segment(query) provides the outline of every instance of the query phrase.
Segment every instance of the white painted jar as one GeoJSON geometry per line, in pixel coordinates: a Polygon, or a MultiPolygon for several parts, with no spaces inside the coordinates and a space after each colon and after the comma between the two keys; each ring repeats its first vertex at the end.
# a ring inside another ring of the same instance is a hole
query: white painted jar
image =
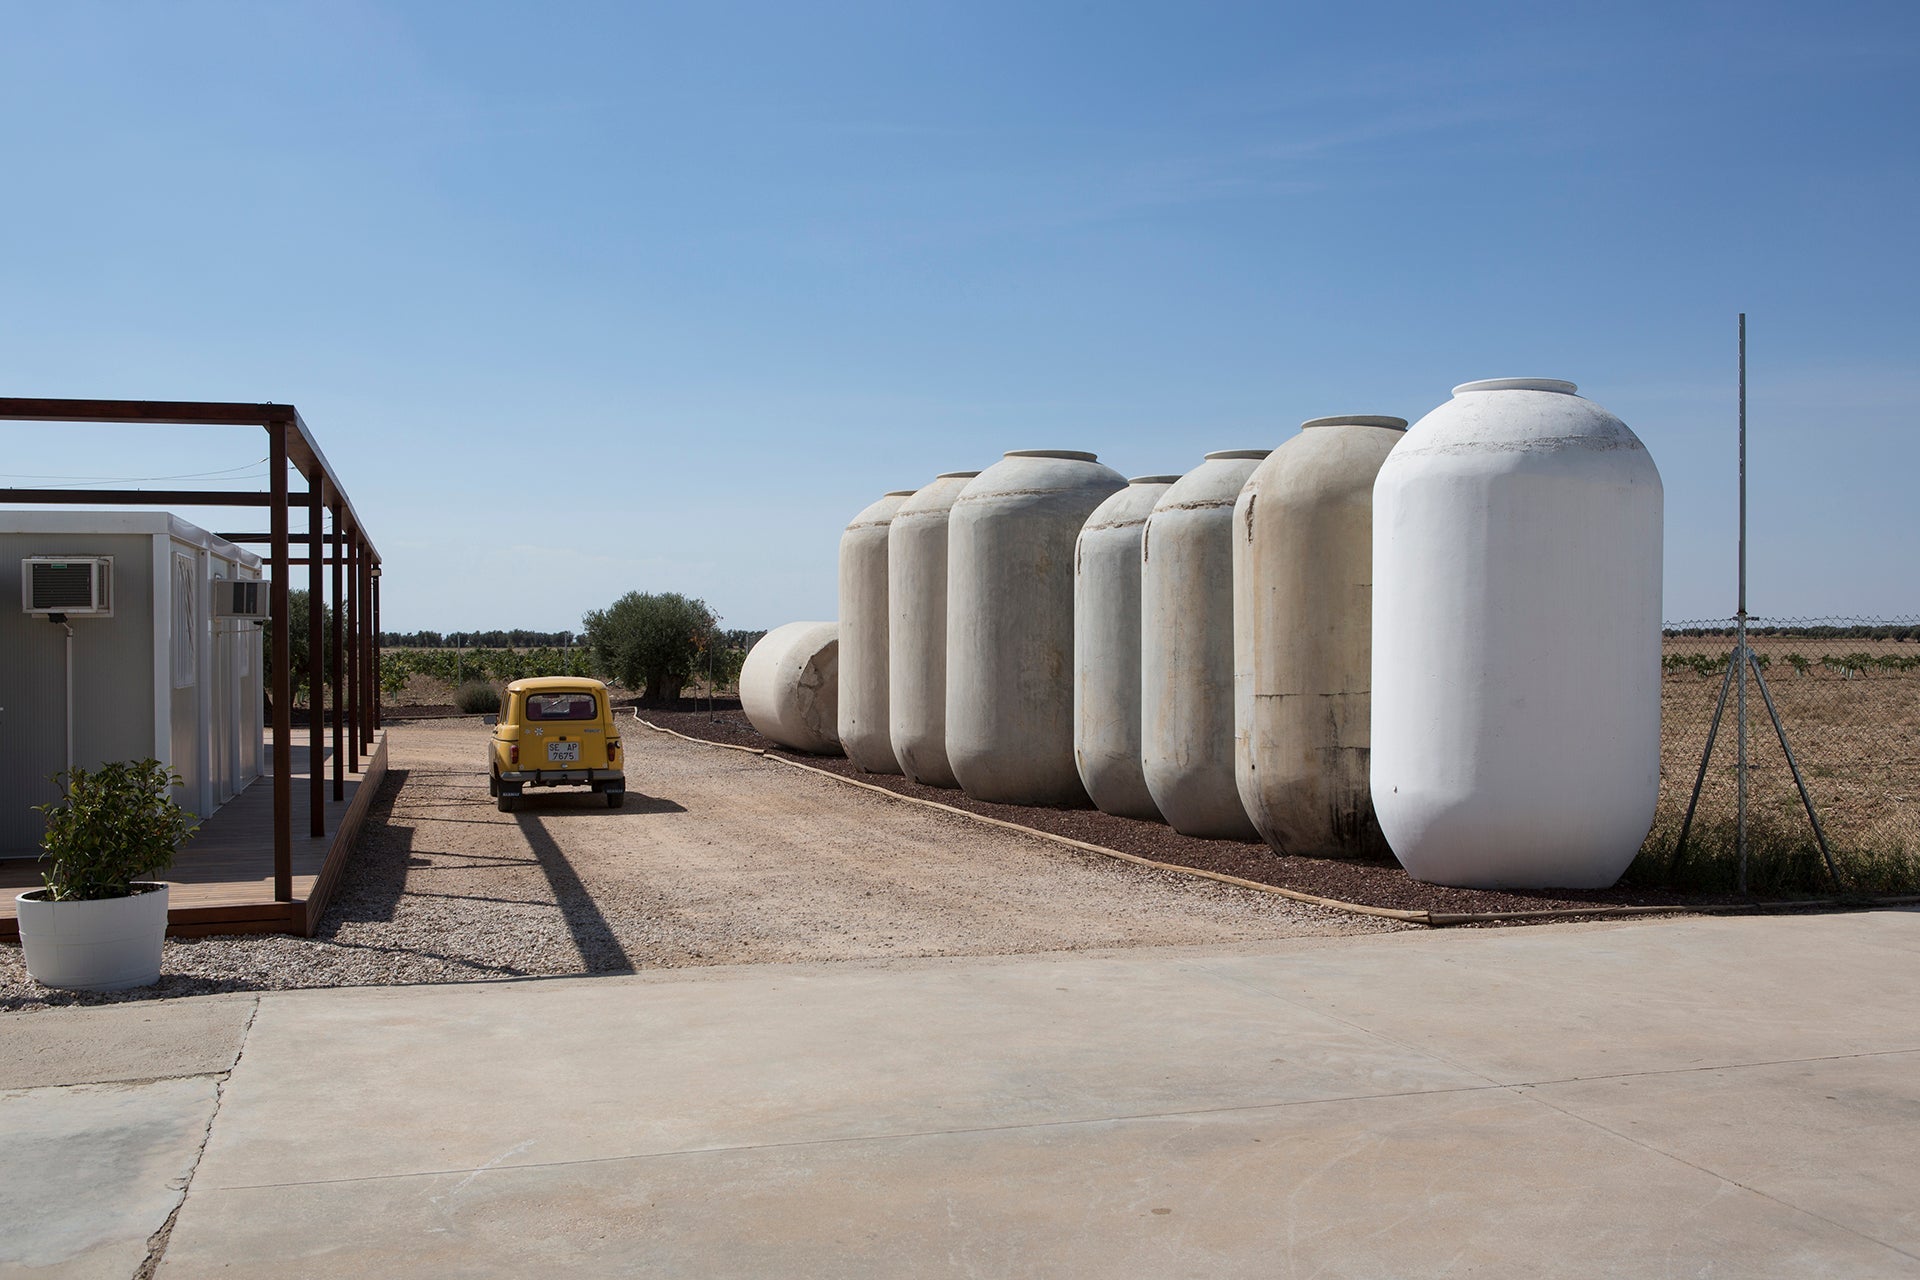
{"type": "Polygon", "coordinates": [[[1497,378],[1456,387],[1453,399],[1416,423],[1382,466],[1375,485],[1371,794],[1386,841],[1412,877],[1464,887],[1605,887],[1630,865],[1651,823],[1659,785],[1663,492],[1656,466],[1631,429],[1563,381],[1497,378]]]}
{"type": "Polygon", "coordinates": [[[1179,476],[1134,477],[1125,488],[1111,495],[1091,514],[1078,537],[1075,554],[1074,639],[1074,744],[1076,768],[1091,800],[1105,813],[1157,821],[1161,817],[1144,780],[1141,744],[1141,540],[1147,518],[1156,502],[1179,476]]]}
{"type": "Polygon", "coordinates": [[[915,491],[892,491],[862,510],[843,530],[838,557],[838,587],[840,619],[838,735],[843,752],[857,766],[868,773],[897,774],[901,772],[891,744],[889,706],[889,529],[894,513],[915,491]]]}
{"type": "Polygon", "coordinates": [[[1142,747],[1145,782],[1161,814],[1176,831],[1193,836],[1253,839],[1257,834],[1239,797],[1234,764],[1232,520],[1234,504],[1245,483],[1269,450],[1217,451],[1161,494],[1142,532],[1141,599],[1142,747]]]}
{"type": "Polygon", "coordinates": [[[54,901],[45,897],[47,890],[30,890],[16,895],[16,911],[25,967],[30,977],[48,987],[86,991],[117,991],[153,985],[160,979],[169,901],[169,886],[163,882],[134,882],[135,892],[127,896],[83,901],[54,901]]]}
{"type": "Polygon", "coordinates": [[[1330,856],[1386,856],[1369,795],[1372,555],[1372,488],[1380,467],[1406,430],[1404,418],[1346,415],[1312,420],[1258,466],[1237,498],[1233,526],[1236,782],[1249,818],[1270,847],[1283,854],[1330,856]]]}
{"type": "Polygon", "coordinates": [[[1078,534],[1093,510],[1127,482],[1090,453],[1063,451],[1014,451],[970,481],[953,504],[949,526],[948,661],[946,720],[948,759],[961,788],[973,798],[1011,804],[1073,805],[1087,802],[1073,757],[1073,555],[1078,534]]]}
{"type": "Polygon", "coordinates": [[[738,681],[743,710],[756,731],[775,742],[799,751],[827,755],[842,754],[837,734],[839,626],[834,622],[793,622],[771,630],[748,652],[738,681]]]}
{"type": "Polygon", "coordinates": [[[905,776],[918,783],[947,788],[957,787],[945,745],[946,641],[949,521],[952,504],[977,471],[944,473],[906,499],[894,513],[888,532],[889,630],[889,727],[893,752],[905,776]]]}

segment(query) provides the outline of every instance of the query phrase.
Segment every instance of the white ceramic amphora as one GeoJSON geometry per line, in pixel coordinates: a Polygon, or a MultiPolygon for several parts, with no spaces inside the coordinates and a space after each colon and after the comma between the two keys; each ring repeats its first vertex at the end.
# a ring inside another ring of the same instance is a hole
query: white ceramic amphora
{"type": "Polygon", "coordinates": [[[28,975],[43,985],[71,990],[110,991],[147,986],[159,981],[168,910],[169,885],[159,882],[136,882],[129,896],[85,901],[49,901],[43,888],[16,895],[18,925],[28,975]]]}

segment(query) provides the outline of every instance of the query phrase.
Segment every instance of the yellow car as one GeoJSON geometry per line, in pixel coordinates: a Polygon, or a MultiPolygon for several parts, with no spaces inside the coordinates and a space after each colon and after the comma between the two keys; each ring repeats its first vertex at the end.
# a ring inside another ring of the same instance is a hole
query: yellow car
{"type": "Polygon", "coordinates": [[[572,677],[541,677],[515,681],[506,687],[507,698],[492,734],[488,787],[502,813],[517,809],[525,788],[583,784],[606,797],[609,808],[623,805],[625,786],[621,745],[606,687],[598,680],[572,677]]]}

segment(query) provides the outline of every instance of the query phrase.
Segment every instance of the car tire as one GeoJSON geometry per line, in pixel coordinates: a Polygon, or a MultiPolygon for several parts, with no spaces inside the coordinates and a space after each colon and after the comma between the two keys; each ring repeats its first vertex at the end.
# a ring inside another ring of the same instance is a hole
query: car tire
{"type": "Polygon", "coordinates": [[[617,790],[607,790],[606,795],[608,807],[613,808],[621,808],[624,801],[624,792],[617,790]]]}
{"type": "Polygon", "coordinates": [[[503,792],[497,796],[497,807],[500,812],[507,813],[513,813],[519,806],[520,796],[503,792]]]}
{"type": "Polygon", "coordinates": [[[488,791],[489,795],[497,798],[500,793],[500,787],[498,778],[490,773],[488,780],[488,791]]]}

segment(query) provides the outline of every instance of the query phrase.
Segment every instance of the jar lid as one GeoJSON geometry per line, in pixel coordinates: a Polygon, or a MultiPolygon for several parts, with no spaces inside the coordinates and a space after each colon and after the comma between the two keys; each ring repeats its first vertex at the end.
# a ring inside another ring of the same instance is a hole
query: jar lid
{"type": "Polygon", "coordinates": [[[1096,453],[1079,451],[1057,450],[1015,450],[1006,452],[1003,456],[1007,458],[1023,457],[1050,458],[1094,462],[1098,461],[1096,453]]]}
{"type": "Polygon", "coordinates": [[[1400,417],[1376,415],[1337,415],[1309,420],[1302,423],[1302,429],[1317,427],[1350,425],[1392,429],[1405,431],[1408,426],[1408,421],[1400,417]]]}
{"type": "Polygon", "coordinates": [[[941,473],[934,478],[938,479],[959,478],[972,478],[979,475],[980,471],[958,471],[954,472],[941,473]]]}
{"type": "Polygon", "coordinates": [[[1177,475],[1149,475],[1129,478],[1129,485],[1170,484],[1177,482],[1181,477],[1177,475]]]}
{"type": "Polygon", "coordinates": [[[1265,459],[1272,451],[1268,449],[1249,449],[1247,450],[1226,450],[1209,452],[1203,455],[1205,460],[1242,459],[1265,459]]]}
{"type": "Polygon", "coordinates": [[[1497,378],[1467,382],[1454,387],[1451,393],[1456,396],[1466,393],[1508,390],[1529,390],[1571,395],[1578,393],[1576,384],[1570,381],[1536,378],[1497,378]]]}

